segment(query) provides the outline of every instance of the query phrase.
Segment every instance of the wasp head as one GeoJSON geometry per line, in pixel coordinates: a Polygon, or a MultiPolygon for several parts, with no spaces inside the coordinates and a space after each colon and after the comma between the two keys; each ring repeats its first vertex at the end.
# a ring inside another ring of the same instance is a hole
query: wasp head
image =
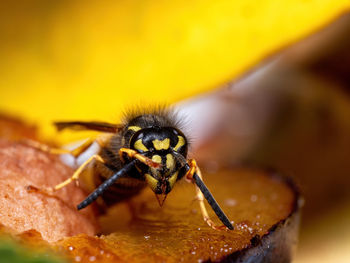
{"type": "Polygon", "coordinates": [[[156,195],[160,205],[162,205],[168,193],[173,189],[174,185],[178,178],[179,171],[184,165],[184,161],[187,155],[187,140],[183,133],[175,128],[169,127],[152,127],[148,128],[144,128],[137,131],[130,140],[130,148],[138,151],[138,152],[151,159],[155,162],[161,164],[158,168],[149,167],[141,163],[136,166],[140,173],[143,174],[146,182],[156,195]]]}

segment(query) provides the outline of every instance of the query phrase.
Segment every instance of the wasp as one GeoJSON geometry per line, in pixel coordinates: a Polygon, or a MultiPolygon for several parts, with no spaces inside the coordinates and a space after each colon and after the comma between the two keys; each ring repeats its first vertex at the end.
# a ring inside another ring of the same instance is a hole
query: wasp
{"type": "Polygon", "coordinates": [[[54,122],[56,128],[60,131],[64,129],[85,130],[91,130],[103,132],[97,139],[90,139],[77,148],[71,151],[51,148],[43,145],[35,145],[38,147],[49,152],[59,154],[68,152],[77,158],[95,142],[99,143],[100,151],[89,158],[75,171],[71,177],[50,189],[50,191],[56,191],[79,179],[84,170],[91,169],[93,189],[89,196],[77,206],[78,210],[85,208],[101,196],[106,205],[111,205],[130,198],[138,193],[147,186],[154,192],[158,201],[161,206],[177,182],[184,178],[196,185],[196,198],[199,202],[202,215],[205,222],[214,229],[224,228],[233,230],[232,224],[218,204],[203,181],[199,167],[194,159],[187,159],[189,141],[180,128],[180,123],[174,111],[165,108],[134,110],[125,115],[121,125],[102,122],[84,122],[80,121],[60,122],[54,122]],[[224,226],[216,226],[209,216],[204,203],[205,198],[224,226]]]}

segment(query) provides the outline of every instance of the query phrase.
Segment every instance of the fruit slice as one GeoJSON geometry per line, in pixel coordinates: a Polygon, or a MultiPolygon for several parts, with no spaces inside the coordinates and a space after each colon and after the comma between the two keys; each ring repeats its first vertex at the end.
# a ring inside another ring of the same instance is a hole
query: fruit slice
{"type": "MultiPolygon", "coordinates": [[[[220,171],[210,174],[203,174],[208,186],[219,203],[230,219],[234,221],[235,231],[216,231],[207,226],[201,217],[197,203],[194,199],[194,187],[185,182],[179,183],[169,195],[164,205],[160,208],[156,199],[151,191],[147,189],[128,203],[121,203],[109,210],[108,214],[99,219],[105,235],[93,238],[83,235],[66,239],[58,243],[60,249],[65,248],[72,257],[87,261],[91,258],[98,262],[111,262],[116,259],[128,262],[194,262],[209,261],[258,262],[271,262],[278,257],[280,262],[290,262],[297,242],[297,233],[299,221],[299,215],[298,194],[294,186],[288,181],[273,173],[256,170],[241,169],[220,171]]],[[[208,210],[213,220],[219,223],[213,212],[208,210]]]]}

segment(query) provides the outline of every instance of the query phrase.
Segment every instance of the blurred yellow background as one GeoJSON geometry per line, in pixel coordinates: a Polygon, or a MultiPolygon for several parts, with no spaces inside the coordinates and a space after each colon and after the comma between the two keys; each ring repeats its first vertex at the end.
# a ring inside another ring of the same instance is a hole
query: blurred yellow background
{"type": "Polygon", "coordinates": [[[30,122],[40,123],[45,135],[50,135],[53,130],[50,124],[53,120],[88,120],[95,119],[117,122],[120,111],[127,105],[133,105],[142,102],[151,102],[171,103],[213,88],[241,74],[275,51],[294,42],[328,23],[337,16],[350,5],[348,0],[295,0],[281,1],[265,0],[231,1],[227,0],[207,1],[154,1],[38,1],[2,1],[0,5],[0,58],[0,110],[26,118],[30,122]]]}

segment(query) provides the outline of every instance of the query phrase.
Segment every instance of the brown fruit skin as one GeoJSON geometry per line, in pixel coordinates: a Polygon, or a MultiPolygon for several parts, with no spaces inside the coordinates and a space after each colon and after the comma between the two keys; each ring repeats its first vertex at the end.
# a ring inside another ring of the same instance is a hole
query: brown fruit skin
{"type": "Polygon", "coordinates": [[[33,229],[39,232],[46,241],[53,242],[68,236],[72,236],[82,233],[89,235],[93,235],[97,233],[98,229],[97,223],[92,208],[88,208],[80,212],[76,211],[76,206],[86,195],[82,189],[72,184],[56,192],[52,196],[37,192],[29,192],[25,189],[29,184],[38,188],[51,187],[63,181],[73,173],[73,170],[62,163],[57,156],[54,156],[21,143],[11,142],[5,139],[0,139],[0,224],[15,230],[19,233],[33,229]]]}

